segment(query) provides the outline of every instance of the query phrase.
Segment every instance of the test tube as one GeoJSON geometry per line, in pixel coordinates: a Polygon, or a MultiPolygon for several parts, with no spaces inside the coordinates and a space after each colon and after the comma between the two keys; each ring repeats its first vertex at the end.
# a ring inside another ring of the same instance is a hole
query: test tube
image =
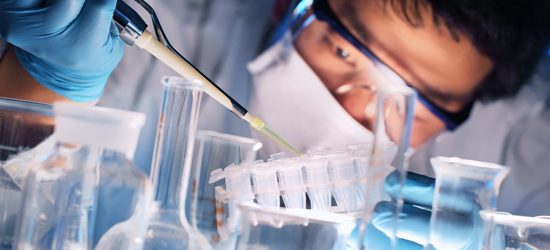
{"type": "Polygon", "coordinates": [[[425,246],[424,250],[441,249],[480,249],[481,245],[481,240],[472,240],[472,236],[480,235],[481,219],[479,215],[479,210],[495,211],[500,187],[501,183],[509,172],[509,168],[496,164],[468,160],[464,160],[459,158],[437,157],[431,159],[431,163],[436,175],[435,190],[432,206],[432,211],[430,223],[429,243],[425,246]],[[452,228],[459,224],[463,225],[470,224],[474,232],[464,232],[466,235],[454,235],[450,238],[448,234],[449,231],[453,232],[452,228]]]}
{"type": "Polygon", "coordinates": [[[330,182],[327,169],[328,165],[328,159],[324,156],[310,156],[306,161],[304,165],[305,169],[307,192],[309,198],[311,202],[311,209],[319,211],[330,212],[331,210],[331,199],[330,182]]]}
{"type": "Polygon", "coordinates": [[[259,205],[264,207],[268,207],[276,209],[280,208],[280,199],[279,197],[280,193],[278,184],[277,179],[277,168],[275,164],[270,162],[259,164],[252,167],[251,174],[252,179],[254,192],[256,195],[256,199],[259,205]]]}
{"type": "Polygon", "coordinates": [[[332,186],[332,191],[337,204],[341,208],[348,213],[352,213],[357,211],[357,194],[356,177],[352,154],[350,153],[337,153],[328,156],[329,160],[328,169],[329,176],[332,186]]]}
{"type": "Polygon", "coordinates": [[[527,250],[550,249],[550,218],[546,216],[529,217],[525,216],[519,216],[501,212],[487,211],[480,211],[481,218],[485,221],[485,236],[482,249],[487,250],[527,250]]]}
{"type": "Polygon", "coordinates": [[[304,182],[302,167],[304,164],[301,158],[293,158],[280,163],[277,174],[279,179],[280,190],[282,194],[282,198],[286,208],[289,209],[306,209],[306,199],[305,194],[306,190],[304,182]]]}
{"type": "MultiPolygon", "coordinates": [[[[365,237],[367,226],[371,221],[371,216],[377,204],[382,201],[391,201],[396,203],[393,213],[393,228],[383,233],[389,238],[391,249],[402,249],[398,245],[399,213],[400,215],[403,203],[402,194],[402,188],[406,179],[408,167],[409,147],[409,143],[412,123],[414,112],[414,105],[417,95],[415,91],[409,87],[391,84],[385,81],[381,75],[377,82],[379,91],[374,93],[372,99],[376,101],[371,107],[367,107],[365,112],[368,113],[372,110],[376,110],[376,118],[373,128],[374,138],[372,154],[370,162],[367,167],[367,178],[361,180],[365,189],[365,203],[363,211],[362,222],[359,226],[358,232],[360,242],[358,243],[362,249],[377,249],[377,242],[373,239],[365,237]],[[395,171],[399,172],[399,188],[396,199],[392,200],[384,191],[384,183],[389,174],[395,171]]],[[[376,75],[378,71],[373,71],[372,74],[376,75]]]]}

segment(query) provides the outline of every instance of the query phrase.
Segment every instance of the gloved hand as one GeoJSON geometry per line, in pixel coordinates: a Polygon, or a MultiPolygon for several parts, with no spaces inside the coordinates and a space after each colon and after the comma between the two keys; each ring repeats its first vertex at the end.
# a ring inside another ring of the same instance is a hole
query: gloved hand
{"type": "Polygon", "coordinates": [[[54,92],[77,102],[88,102],[96,99],[102,94],[105,83],[109,75],[121,59],[125,45],[118,37],[118,31],[113,22],[113,15],[117,0],[0,0],[0,34],[10,43],[16,47],[15,52],[21,64],[37,81],[54,92]]]}
{"type": "MultiPolygon", "coordinates": [[[[423,245],[427,245],[430,231],[430,218],[435,185],[435,179],[413,173],[408,173],[406,181],[402,191],[404,203],[398,219],[399,229],[397,233],[397,250],[408,250],[423,249],[423,245]]],[[[452,197],[439,196],[439,204],[445,204],[448,212],[439,212],[444,214],[444,219],[440,219],[435,230],[436,247],[440,250],[465,249],[477,249],[480,239],[481,219],[479,215],[480,206],[477,202],[477,195],[467,192],[457,193],[452,197]]],[[[393,230],[395,223],[396,202],[383,201],[376,204],[371,222],[367,227],[364,242],[368,250],[384,250],[391,249],[391,242],[388,235],[393,235],[393,230]]],[[[385,190],[395,201],[399,192],[400,173],[396,171],[392,173],[386,178],[385,190]]],[[[348,241],[348,249],[358,249],[358,230],[356,229],[348,241]]]]}

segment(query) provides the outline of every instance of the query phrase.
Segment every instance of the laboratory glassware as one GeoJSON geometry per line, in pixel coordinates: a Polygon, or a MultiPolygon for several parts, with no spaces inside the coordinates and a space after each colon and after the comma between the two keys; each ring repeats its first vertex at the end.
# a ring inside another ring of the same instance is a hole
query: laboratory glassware
{"type": "Polygon", "coordinates": [[[107,151],[114,151],[126,155],[133,155],[137,142],[140,130],[145,120],[145,115],[132,112],[102,108],[81,106],[62,102],[54,104],[55,120],[55,130],[54,137],[56,141],[55,147],[33,164],[25,182],[23,201],[23,210],[17,232],[17,249],[91,249],[97,200],[97,188],[99,176],[99,167],[102,155],[107,151]]]}
{"type": "MultiPolygon", "coordinates": [[[[134,148],[125,152],[108,150],[103,153],[100,165],[100,178],[98,194],[98,204],[94,235],[95,250],[124,250],[122,249],[142,250],[145,239],[151,207],[153,199],[153,187],[146,174],[133,164],[134,148]]],[[[132,138],[126,139],[137,143],[139,135],[137,131],[132,138]]]]}
{"type": "MultiPolygon", "coordinates": [[[[363,165],[358,168],[367,169],[367,177],[359,180],[365,188],[366,199],[361,222],[358,226],[360,245],[362,249],[372,249],[373,247],[368,237],[364,238],[367,226],[371,221],[371,215],[377,203],[384,200],[391,201],[390,197],[384,192],[384,183],[389,174],[395,171],[399,172],[399,189],[397,194],[393,222],[394,226],[390,232],[385,232],[391,241],[392,248],[399,249],[397,237],[399,227],[398,222],[398,217],[401,211],[403,203],[401,190],[406,178],[408,168],[409,144],[412,123],[414,112],[414,105],[417,95],[415,91],[409,87],[390,84],[377,70],[371,70],[369,75],[376,84],[376,88],[372,88],[371,100],[365,111],[368,116],[374,111],[376,117],[373,128],[374,139],[370,164],[366,165],[364,161],[360,161],[363,165]]],[[[359,154],[368,156],[368,148],[359,154]]]]}
{"type": "Polygon", "coordinates": [[[482,239],[469,239],[483,234],[477,231],[482,227],[482,221],[479,215],[479,210],[495,211],[501,183],[505,178],[509,172],[509,168],[497,164],[474,161],[457,158],[439,157],[431,158],[431,163],[436,175],[435,190],[431,211],[429,240],[424,250],[441,249],[480,249],[482,239]],[[454,235],[450,237],[446,234],[451,228],[456,227],[455,223],[466,224],[471,224],[473,232],[464,232],[466,235],[454,235]]]}
{"type": "Polygon", "coordinates": [[[485,238],[481,249],[486,250],[537,250],[550,249],[550,217],[546,216],[542,216],[532,217],[512,215],[507,213],[482,210],[480,214],[485,223],[485,238]]]}
{"type": "Polygon", "coordinates": [[[14,236],[17,218],[21,211],[22,191],[24,174],[31,160],[52,148],[54,144],[50,136],[54,130],[54,113],[51,105],[46,104],[0,97],[0,250],[11,249],[14,242],[14,236]]]}
{"type": "Polygon", "coordinates": [[[239,228],[241,215],[237,205],[244,200],[252,201],[254,197],[251,189],[250,172],[249,167],[255,159],[258,151],[262,145],[257,140],[210,131],[198,131],[196,140],[193,161],[192,175],[187,194],[186,210],[193,229],[201,232],[213,249],[234,249],[239,228]],[[226,179],[222,183],[220,179],[226,179]]]}
{"type": "Polygon", "coordinates": [[[176,77],[164,77],[161,81],[164,86],[164,94],[161,107],[151,169],[151,179],[154,185],[154,201],[145,242],[144,249],[170,249],[174,250],[195,249],[208,249],[209,247],[191,227],[185,215],[185,195],[187,191],[193,154],[201,98],[204,87],[203,82],[176,77]]]}
{"type": "Polygon", "coordinates": [[[241,250],[256,249],[286,249],[291,250],[314,249],[345,249],[348,236],[350,235],[356,224],[356,219],[346,215],[306,209],[276,209],[261,207],[253,203],[244,203],[239,206],[243,214],[243,232],[238,241],[237,249],[241,250]]]}
{"type": "Polygon", "coordinates": [[[298,156],[302,154],[267,126],[263,121],[249,113],[246,109],[226,93],[204,74],[179,53],[175,49],[170,43],[163,30],[157,15],[151,6],[143,0],[136,0],[151,16],[157,39],[154,39],[152,34],[146,30],[147,24],[134,10],[121,0],[118,0],[115,13],[113,17],[116,25],[119,30],[121,40],[131,46],[136,45],[140,48],[146,50],[161,61],[187,79],[195,79],[205,82],[204,92],[206,93],[228,109],[240,119],[244,119],[254,128],[290,152],[298,156]]]}

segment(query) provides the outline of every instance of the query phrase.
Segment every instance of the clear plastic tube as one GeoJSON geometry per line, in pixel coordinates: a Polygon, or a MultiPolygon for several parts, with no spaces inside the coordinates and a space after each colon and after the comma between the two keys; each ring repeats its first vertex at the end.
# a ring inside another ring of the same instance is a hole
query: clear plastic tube
{"type": "Polygon", "coordinates": [[[154,207],[149,224],[147,237],[145,242],[144,249],[165,249],[182,250],[196,248],[210,248],[206,245],[200,245],[205,242],[196,241],[200,236],[194,237],[195,232],[191,227],[185,216],[185,197],[188,186],[197,126],[200,103],[204,86],[201,82],[188,80],[176,77],[166,77],[161,80],[164,86],[164,95],[161,108],[151,170],[151,179],[154,185],[154,207]]]}
{"type": "Polygon", "coordinates": [[[509,168],[496,164],[459,159],[459,158],[436,157],[431,159],[431,163],[434,169],[436,176],[435,191],[430,222],[430,228],[429,241],[424,250],[441,249],[481,249],[481,239],[474,239],[470,240],[469,237],[482,235],[482,232],[477,232],[481,227],[482,224],[479,215],[479,209],[484,210],[495,211],[500,187],[501,183],[509,172],[509,168]],[[446,230],[460,221],[460,224],[470,223],[473,231],[462,237],[455,235],[452,238],[445,234],[446,230]]]}
{"type": "Polygon", "coordinates": [[[264,122],[257,118],[255,118],[251,124],[251,126],[268,137],[281,146],[297,156],[301,156],[302,154],[290,144],[285,140],[268,127],[266,126],[264,122]]]}

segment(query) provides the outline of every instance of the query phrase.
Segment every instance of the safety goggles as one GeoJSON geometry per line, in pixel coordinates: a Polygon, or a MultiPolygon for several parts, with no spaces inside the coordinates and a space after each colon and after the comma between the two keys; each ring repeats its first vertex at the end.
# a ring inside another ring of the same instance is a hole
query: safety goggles
{"type": "MultiPolygon", "coordinates": [[[[394,71],[378,58],[365,46],[344,26],[330,7],[327,0],[313,0],[312,6],[313,13],[301,26],[302,28],[308,25],[315,18],[321,21],[328,23],[330,27],[373,62],[375,66],[388,80],[394,84],[403,86],[405,85],[412,88],[412,86],[408,83],[394,71]]],[[[439,107],[417,90],[418,101],[445,124],[447,130],[454,131],[456,128],[467,120],[473,106],[473,101],[467,104],[461,111],[454,113],[449,112],[439,107]]],[[[297,9],[305,10],[299,6],[297,9]]],[[[298,14],[299,16],[303,15],[302,11],[302,13],[298,14]]]]}

